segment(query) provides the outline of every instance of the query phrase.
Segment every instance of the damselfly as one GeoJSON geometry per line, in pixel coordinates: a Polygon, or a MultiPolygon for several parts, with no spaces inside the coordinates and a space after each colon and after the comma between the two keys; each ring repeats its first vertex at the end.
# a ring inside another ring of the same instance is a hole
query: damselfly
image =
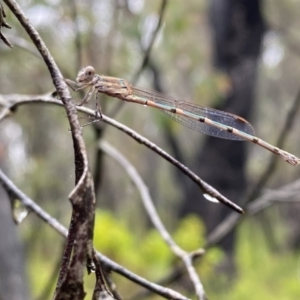
{"type": "MultiPolygon", "coordinates": [[[[182,124],[190,128],[208,135],[226,139],[241,141],[246,140],[256,144],[266,149],[279,156],[292,165],[298,165],[300,161],[296,156],[274,146],[255,136],[254,130],[251,124],[241,117],[233,114],[183,101],[179,101],[169,96],[156,92],[138,88],[133,86],[123,79],[106,76],[101,76],[95,73],[94,67],[89,66],[79,71],[76,82],[69,80],[65,80],[73,90],[78,91],[90,87],[89,91],[78,105],[80,106],[86,103],[99,92],[119,99],[124,101],[136,103],[156,108],[163,111],[172,118],[182,124]]],[[[96,116],[101,117],[101,111],[99,106],[97,106],[96,116]]]]}

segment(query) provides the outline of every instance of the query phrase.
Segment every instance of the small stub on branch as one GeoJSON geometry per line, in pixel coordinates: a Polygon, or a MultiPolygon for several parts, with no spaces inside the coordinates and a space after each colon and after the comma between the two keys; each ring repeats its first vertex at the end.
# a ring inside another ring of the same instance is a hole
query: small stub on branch
{"type": "Polygon", "coordinates": [[[5,27],[10,29],[12,27],[5,21],[6,15],[4,9],[4,8],[1,2],[0,3],[0,38],[5,44],[11,48],[13,48],[12,44],[9,41],[1,31],[2,27],[5,27]]]}

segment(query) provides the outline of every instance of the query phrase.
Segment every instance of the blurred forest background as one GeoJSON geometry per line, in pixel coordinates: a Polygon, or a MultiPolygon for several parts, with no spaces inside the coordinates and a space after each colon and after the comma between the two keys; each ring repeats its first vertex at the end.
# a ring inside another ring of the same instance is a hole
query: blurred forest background
{"type": "MultiPolygon", "coordinates": [[[[199,188],[172,165],[114,128],[101,123],[84,127],[83,133],[88,149],[90,167],[94,175],[98,206],[95,231],[95,249],[150,280],[156,281],[166,278],[177,263],[157,232],[152,227],[140,201],[140,195],[122,167],[98,148],[100,138],[112,144],[134,165],[147,185],[164,224],[183,248],[190,250],[209,244],[206,254],[196,264],[209,299],[300,299],[300,237],[299,212],[300,168],[292,166],[260,147],[250,143],[229,141],[208,137],[178,124],[156,110],[129,103],[122,104],[116,99],[100,96],[103,112],[132,128],[173,155],[232,201],[249,210],[225,235],[214,242],[213,235],[220,224],[233,214],[229,208],[205,200],[199,188]]],[[[20,0],[19,4],[44,40],[65,77],[74,80],[79,70],[88,65],[94,66],[97,73],[123,78],[138,86],[151,89],[205,106],[214,107],[240,115],[252,123],[259,137],[273,144],[284,142],[283,149],[300,157],[299,115],[297,111],[300,100],[300,2],[292,0],[210,0],[169,1],[119,0],[62,1],[58,0],[20,0]]],[[[71,137],[65,113],[61,107],[40,103],[20,106],[12,116],[0,122],[0,166],[19,187],[54,217],[67,226],[72,211],[67,198],[74,185],[74,161],[71,137]]],[[[64,242],[54,231],[34,215],[29,215],[17,228],[12,224],[9,203],[5,192],[1,190],[0,228],[1,250],[0,299],[9,299],[2,296],[1,291],[10,271],[24,272],[22,296],[10,299],[48,299],[52,297],[64,242]],[[10,246],[20,257],[7,269],[12,252],[6,253],[10,246]]],[[[11,50],[0,39],[0,97],[11,94],[26,94],[37,95],[55,91],[46,67],[27,35],[4,5],[10,29],[1,30],[14,46],[11,50]]],[[[125,299],[133,298],[141,289],[113,273],[113,278],[125,299]]],[[[191,296],[189,284],[184,277],[171,283],[171,287],[191,296]]],[[[75,102],[84,94],[73,93],[75,102]]],[[[86,115],[82,115],[81,124],[88,122],[86,115]]]]}

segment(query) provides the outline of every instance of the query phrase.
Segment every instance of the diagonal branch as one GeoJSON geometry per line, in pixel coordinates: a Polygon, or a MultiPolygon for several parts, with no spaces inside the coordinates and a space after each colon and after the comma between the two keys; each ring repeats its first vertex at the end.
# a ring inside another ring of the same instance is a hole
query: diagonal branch
{"type": "MultiPolygon", "coordinates": [[[[194,173],[188,168],[159,147],[128,127],[102,114],[102,121],[111,125],[127,134],[129,136],[152,150],[168,161],[179,169],[193,181],[199,186],[202,191],[205,198],[214,199],[219,202],[242,214],[244,210],[228,199],[194,173]]],[[[46,94],[44,95],[29,96],[21,95],[12,95],[0,96],[0,104],[5,107],[0,115],[0,120],[5,117],[9,115],[14,108],[20,105],[36,102],[41,102],[50,103],[58,105],[63,105],[60,101],[52,97],[51,94],[46,94]]],[[[95,111],[85,107],[79,107],[78,105],[77,110],[95,117],[95,111]]]]}
{"type": "Polygon", "coordinates": [[[10,29],[11,28],[9,24],[5,21],[6,15],[2,4],[0,1],[0,38],[5,44],[11,48],[13,48],[12,44],[10,42],[2,32],[1,29],[1,27],[5,27],[10,29]]]}
{"type": "Polygon", "coordinates": [[[167,4],[167,0],[162,0],[161,6],[160,8],[157,26],[153,32],[152,37],[149,43],[147,48],[144,51],[143,55],[143,59],[139,68],[135,74],[132,80],[133,83],[135,83],[138,79],[143,71],[147,65],[149,60],[152,49],[158,34],[160,30],[163,23],[164,17],[165,12],[167,4]]]}
{"type": "MultiPolygon", "coordinates": [[[[68,232],[66,228],[59,223],[56,219],[52,217],[31,199],[20,190],[0,169],[0,182],[4,187],[8,193],[15,198],[18,198],[26,207],[47,223],[60,234],[66,238],[68,232]]],[[[164,287],[148,281],[145,279],[131,272],[122,266],[119,265],[100,253],[97,254],[103,264],[105,264],[108,268],[117,273],[136,283],[157,294],[167,299],[190,300],[174,290],[164,287]]]]}
{"type": "MultiPolygon", "coordinates": [[[[291,106],[291,107],[286,116],[284,125],[280,132],[276,143],[275,144],[278,148],[282,148],[290,132],[300,107],[300,87],[296,96],[291,106]]],[[[263,173],[258,180],[256,184],[252,189],[252,191],[246,199],[246,204],[252,201],[258,197],[262,189],[266,184],[273,174],[276,167],[278,160],[273,155],[268,165],[263,173]]]]}
{"type": "Polygon", "coordinates": [[[182,260],[193,284],[197,296],[199,300],[205,299],[205,293],[204,288],[196,271],[192,263],[192,255],[183,250],[173,239],[163,224],[159,217],[147,188],[147,187],[132,164],[117,150],[108,143],[103,141],[100,141],[99,145],[101,149],[115,160],[123,167],[134,183],[138,190],[141,196],[142,201],[145,209],[152,223],[156,228],[173,253],[182,260]]]}

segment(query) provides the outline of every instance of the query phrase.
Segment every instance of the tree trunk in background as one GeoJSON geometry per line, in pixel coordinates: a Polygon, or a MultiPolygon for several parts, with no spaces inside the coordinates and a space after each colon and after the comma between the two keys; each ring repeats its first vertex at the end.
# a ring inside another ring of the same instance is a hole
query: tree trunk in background
{"type": "MultiPolygon", "coordinates": [[[[29,299],[27,287],[27,280],[25,274],[25,263],[22,246],[17,231],[17,227],[12,218],[12,212],[9,197],[0,182],[0,300],[27,300],[29,299]]],[[[2,142],[0,142],[0,168],[5,170],[5,161],[7,157],[7,153],[3,150],[9,148],[2,142]]]]}
{"type": "MultiPolygon", "coordinates": [[[[217,108],[225,111],[235,113],[249,120],[254,100],[254,92],[258,62],[264,26],[260,10],[261,1],[257,0],[210,0],[210,9],[211,23],[213,34],[214,59],[216,67],[221,69],[229,76],[231,83],[231,92],[227,95],[223,106],[217,108]]],[[[246,188],[245,168],[246,158],[246,143],[242,142],[229,141],[212,137],[207,137],[206,143],[198,157],[194,159],[193,169],[205,180],[230,199],[239,202],[243,196],[246,188]]],[[[199,198],[199,189],[194,185],[185,185],[184,189],[185,200],[181,208],[181,216],[191,213],[197,213],[202,217],[206,224],[208,232],[212,231],[230,211],[222,205],[215,205],[199,198]]],[[[234,242],[234,232],[221,243],[226,251],[231,252],[234,242]]]]}

